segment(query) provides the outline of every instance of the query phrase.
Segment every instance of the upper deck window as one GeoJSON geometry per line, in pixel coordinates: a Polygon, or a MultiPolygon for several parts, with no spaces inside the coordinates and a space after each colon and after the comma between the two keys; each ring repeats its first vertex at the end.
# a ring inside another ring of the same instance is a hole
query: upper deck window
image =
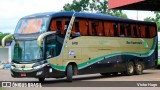
{"type": "Polygon", "coordinates": [[[19,21],[15,31],[15,33],[20,34],[27,34],[38,33],[42,33],[46,31],[47,30],[47,26],[49,18],[50,17],[41,17],[39,18],[28,18],[22,19],[19,21]]]}
{"type": "Polygon", "coordinates": [[[70,18],[53,18],[51,21],[49,28],[49,31],[56,31],[57,34],[65,35],[68,27],[69,26],[70,18]]]}

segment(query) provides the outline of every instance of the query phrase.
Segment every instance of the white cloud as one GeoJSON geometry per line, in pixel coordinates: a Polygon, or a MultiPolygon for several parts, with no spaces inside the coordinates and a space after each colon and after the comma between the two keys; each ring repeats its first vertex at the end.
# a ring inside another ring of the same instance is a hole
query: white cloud
{"type": "Polygon", "coordinates": [[[144,18],[149,17],[155,17],[154,12],[148,11],[143,11],[129,10],[124,10],[123,12],[127,14],[128,18],[138,20],[136,19],[140,20],[144,20],[144,18]]]}
{"type": "Polygon", "coordinates": [[[69,3],[73,1],[71,0],[1,0],[0,3],[0,12],[1,10],[0,17],[0,32],[9,32],[13,33],[14,31],[14,29],[19,19],[24,16],[35,13],[44,12],[59,11],[63,9],[63,5],[66,3],[69,3]],[[8,29],[9,27],[14,27],[12,28],[11,29],[11,30],[8,29]]]}

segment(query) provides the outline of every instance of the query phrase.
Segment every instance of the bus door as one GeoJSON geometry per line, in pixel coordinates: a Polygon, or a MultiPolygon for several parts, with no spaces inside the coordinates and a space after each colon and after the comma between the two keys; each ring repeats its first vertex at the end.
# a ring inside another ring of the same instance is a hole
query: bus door
{"type": "Polygon", "coordinates": [[[56,56],[56,45],[47,45],[47,47],[46,58],[50,58],[56,56]]]}

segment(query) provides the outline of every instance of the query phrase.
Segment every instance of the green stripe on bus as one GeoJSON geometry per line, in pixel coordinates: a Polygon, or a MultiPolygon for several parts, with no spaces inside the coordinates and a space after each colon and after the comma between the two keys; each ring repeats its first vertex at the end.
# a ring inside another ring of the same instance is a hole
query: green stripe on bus
{"type": "MultiPolygon", "coordinates": [[[[139,57],[145,57],[150,56],[154,51],[155,46],[156,48],[156,42],[157,44],[156,39],[155,37],[153,43],[153,44],[151,48],[148,52],[141,54],[129,52],[121,52],[117,53],[109,54],[95,58],[80,64],[78,64],[78,69],[81,69],[95,63],[104,59],[104,57],[107,58],[119,55],[131,55],[139,57]]],[[[62,71],[65,71],[66,66],[59,66],[52,64],[50,65],[55,69],[62,71]]]]}
{"type": "Polygon", "coordinates": [[[108,58],[119,55],[131,55],[139,57],[145,57],[152,54],[153,53],[152,50],[150,51],[145,54],[139,54],[127,52],[123,52],[119,53],[110,54],[96,58],[90,60],[86,62],[79,64],[78,65],[78,69],[80,69],[95,63],[104,59],[105,58],[103,57],[108,58]]]}
{"type": "Polygon", "coordinates": [[[60,66],[53,64],[51,64],[51,67],[57,70],[64,71],[65,71],[66,66],[60,66]]]}
{"type": "Polygon", "coordinates": [[[157,44],[156,39],[155,37],[153,43],[153,44],[150,50],[147,52],[143,54],[140,54],[128,52],[122,52],[110,54],[105,55],[94,59],[92,59],[86,62],[79,64],[78,65],[78,69],[80,69],[88,66],[95,63],[104,59],[104,57],[107,58],[119,55],[131,55],[139,57],[145,57],[150,56],[154,51],[155,46],[156,48],[156,42],[157,44]]]}
{"type": "MultiPolygon", "coordinates": [[[[152,54],[153,52],[153,50],[152,50],[148,51],[148,52],[144,54],[140,54],[127,52],[123,52],[119,53],[109,54],[95,58],[83,63],[79,64],[78,65],[78,69],[80,69],[88,66],[95,63],[104,59],[104,57],[107,58],[119,55],[131,55],[139,57],[145,57],[152,54]]],[[[66,66],[59,66],[52,64],[51,63],[51,67],[52,67],[57,70],[64,71],[65,71],[66,66]]]]}

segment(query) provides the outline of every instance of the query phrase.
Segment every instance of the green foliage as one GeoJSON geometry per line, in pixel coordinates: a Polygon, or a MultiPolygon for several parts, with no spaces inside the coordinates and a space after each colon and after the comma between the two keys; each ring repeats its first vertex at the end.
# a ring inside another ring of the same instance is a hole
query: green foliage
{"type": "Polygon", "coordinates": [[[68,3],[63,6],[63,8],[65,11],[69,11],[82,12],[93,12],[107,14],[114,16],[125,18],[127,18],[127,15],[125,14],[120,10],[108,10],[108,0],[72,0],[74,1],[70,4],[68,3]]]}
{"type": "Polygon", "coordinates": [[[81,1],[77,0],[73,0],[73,2],[72,3],[74,4],[68,4],[70,3],[65,4],[63,7],[65,11],[76,11],[74,12],[86,11],[89,9],[87,8],[89,4],[89,0],[79,0],[81,1]]]}
{"type": "Polygon", "coordinates": [[[128,18],[126,14],[125,14],[120,10],[109,10],[108,14],[114,16],[125,18],[128,18]]]}
{"type": "Polygon", "coordinates": [[[3,90],[1,86],[0,89],[1,90],[3,90]]]}
{"type": "Polygon", "coordinates": [[[160,32],[160,12],[154,12],[155,16],[154,18],[150,17],[145,18],[144,21],[155,22],[156,23],[158,28],[158,32],[160,32]]]}
{"type": "MultiPolygon", "coordinates": [[[[9,33],[1,33],[0,31],[0,42],[3,38],[4,37],[7,35],[9,35],[9,33]]],[[[12,40],[11,36],[10,38],[6,39],[8,40],[12,40]]]]}

